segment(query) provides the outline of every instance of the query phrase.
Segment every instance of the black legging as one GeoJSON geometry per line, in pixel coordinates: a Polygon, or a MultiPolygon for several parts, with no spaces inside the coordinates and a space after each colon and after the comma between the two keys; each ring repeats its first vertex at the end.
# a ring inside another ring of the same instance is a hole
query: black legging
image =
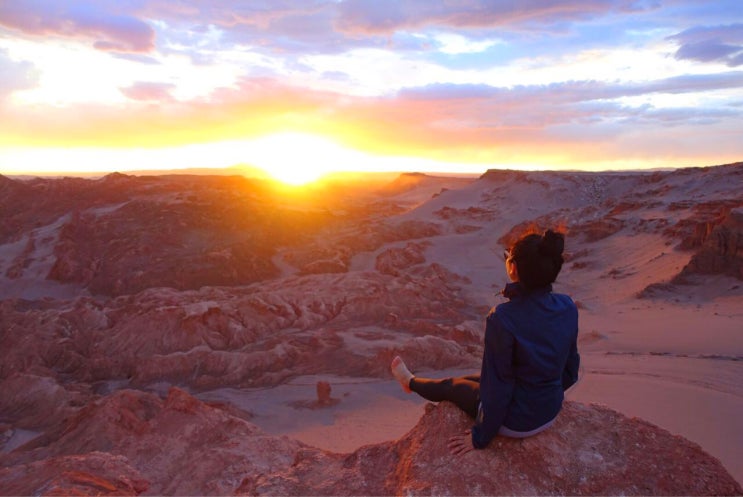
{"type": "Polygon", "coordinates": [[[410,380],[409,385],[410,389],[426,399],[433,402],[448,401],[452,402],[474,419],[477,417],[479,402],[480,375],[469,375],[469,376],[440,379],[431,379],[414,377],[410,380]]]}

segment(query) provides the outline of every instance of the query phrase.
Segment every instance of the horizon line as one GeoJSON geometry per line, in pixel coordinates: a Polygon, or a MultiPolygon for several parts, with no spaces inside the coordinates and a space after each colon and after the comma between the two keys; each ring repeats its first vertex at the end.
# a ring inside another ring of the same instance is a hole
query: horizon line
{"type": "MultiPolygon", "coordinates": [[[[19,172],[15,171],[5,172],[0,169],[0,176],[13,179],[31,179],[35,178],[46,179],[63,178],[67,177],[91,179],[102,178],[109,175],[118,174],[129,176],[159,176],[180,175],[203,176],[240,176],[257,179],[275,180],[270,173],[258,167],[241,164],[237,164],[230,166],[218,167],[192,167],[157,169],[78,171],[63,171],[39,170],[19,172]]],[[[742,159],[738,161],[722,164],[637,167],[624,169],[616,168],[591,169],[585,168],[557,168],[546,166],[542,168],[522,168],[507,166],[500,167],[496,166],[488,167],[481,172],[467,171],[432,171],[411,169],[407,170],[368,171],[360,170],[341,170],[331,171],[323,175],[321,179],[329,178],[340,175],[355,175],[359,176],[372,175],[388,175],[421,174],[426,176],[461,177],[480,177],[492,171],[508,171],[530,173],[569,173],[590,174],[613,173],[640,173],[667,172],[688,169],[733,166],[743,163],[742,159]]]]}

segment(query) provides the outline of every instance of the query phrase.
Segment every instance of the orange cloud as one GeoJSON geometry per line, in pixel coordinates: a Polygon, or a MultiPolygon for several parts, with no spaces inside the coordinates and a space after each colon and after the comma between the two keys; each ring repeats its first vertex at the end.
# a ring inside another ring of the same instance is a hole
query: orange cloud
{"type": "Polygon", "coordinates": [[[465,87],[441,93],[435,88],[385,97],[357,97],[284,85],[272,79],[243,79],[236,88],[222,89],[203,99],[187,102],[170,100],[167,86],[138,84],[126,89],[133,100],[121,108],[94,106],[69,108],[5,109],[0,125],[0,144],[18,146],[115,147],[154,148],[241,139],[288,131],[328,136],[344,146],[379,155],[407,156],[448,162],[487,164],[528,164],[555,167],[575,167],[621,160],[655,161],[704,156],[708,162],[734,161],[739,150],[734,131],[741,118],[716,119],[714,109],[669,112],[650,108],[626,108],[616,103],[592,102],[593,94],[621,93],[617,88],[596,89],[592,85],[515,88],[511,90],[465,87]],[[718,137],[713,149],[690,138],[702,124],[718,137]],[[637,124],[629,128],[620,121],[630,118],[637,124]]]}

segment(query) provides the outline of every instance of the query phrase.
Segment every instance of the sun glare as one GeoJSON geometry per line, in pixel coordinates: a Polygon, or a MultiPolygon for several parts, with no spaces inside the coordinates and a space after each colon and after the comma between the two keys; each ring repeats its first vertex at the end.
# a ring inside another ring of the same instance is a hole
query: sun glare
{"type": "Polygon", "coordinates": [[[316,181],[330,172],[341,170],[349,166],[354,154],[351,150],[342,147],[331,140],[314,135],[290,132],[285,132],[271,135],[257,139],[252,142],[247,160],[264,170],[275,179],[284,183],[297,186],[316,181]]]}
{"type": "Polygon", "coordinates": [[[265,171],[268,175],[285,184],[297,186],[312,182],[331,172],[368,166],[369,159],[360,153],[341,146],[331,140],[315,135],[290,132],[285,132],[252,139],[196,144],[158,149],[131,148],[127,149],[83,148],[27,148],[0,150],[0,170],[7,174],[42,172],[92,172],[173,169],[192,167],[206,168],[215,167],[229,167],[238,164],[249,164],[265,171]]]}

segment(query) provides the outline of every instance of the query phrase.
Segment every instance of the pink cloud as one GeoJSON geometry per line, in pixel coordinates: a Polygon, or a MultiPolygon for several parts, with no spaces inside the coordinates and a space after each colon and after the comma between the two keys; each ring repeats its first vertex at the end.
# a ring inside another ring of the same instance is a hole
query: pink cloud
{"type": "Polygon", "coordinates": [[[0,3],[0,26],[21,32],[33,36],[58,36],[92,41],[94,47],[102,50],[129,53],[146,52],[154,50],[155,32],[147,23],[129,14],[119,14],[120,8],[116,3],[101,1],[70,2],[53,0],[14,0],[0,3]]]}
{"type": "Polygon", "coordinates": [[[144,81],[119,90],[134,101],[160,104],[154,113],[153,106],[132,104],[124,113],[117,107],[5,110],[0,107],[0,133],[47,137],[54,143],[129,146],[162,146],[243,138],[290,129],[298,131],[331,134],[345,145],[369,151],[393,155],[413,155],[441,160],[509,161],[531,154],[535,157],[568,157],[576,161],[623,159],[640,150],[648,158],[671,157],[675,152],[663,144],[684,142],[680,150],[688,157],[708,157],[712,163],[728,160],[739,152],[740,113],[726,105],[715,108],[689,108],[657,109],[651,106],[629,107],[605,99],[613,97],[659,91],[684,92],[702,88],[730,88],[739,83],[742,74],[731,72],[726,77],[716,76],[673,78],[645,85],[602,84],[597,82],[568,82],[554,85],[524,86],[507,89],[473,85],[433,85],[382,97],[357,97],[290,86],[269,78],[248,78],[196,101],[176,101],[170,97],[171,85],[144,81]]]}
{"type": "Polygon", "coordinates": [[[411,0],[403,2],[396,0],[347,0],[340,5],[340,16],[337,23],[339,29],[348,32],[377,33],[390,33],[400,29],[415,28],[431,24],[461,27],[489,27],[532,22],[549,24],[557,21],[580,20],[612,12],[631,11],[641,9],[635,0],[527,0],[519,2],[496,2],[485,0],[471,0],[467,2],[454,2],[443,0],[411,0]]]}
{"type": "Polygon", "coordinates": [[[172,101],[173,97],[169,92],[176,86],[172,84],[148,82],[137,82],[131,86],[120,88],[119,89],[126,97],[133,100],[146,101],[172,101]]]}

